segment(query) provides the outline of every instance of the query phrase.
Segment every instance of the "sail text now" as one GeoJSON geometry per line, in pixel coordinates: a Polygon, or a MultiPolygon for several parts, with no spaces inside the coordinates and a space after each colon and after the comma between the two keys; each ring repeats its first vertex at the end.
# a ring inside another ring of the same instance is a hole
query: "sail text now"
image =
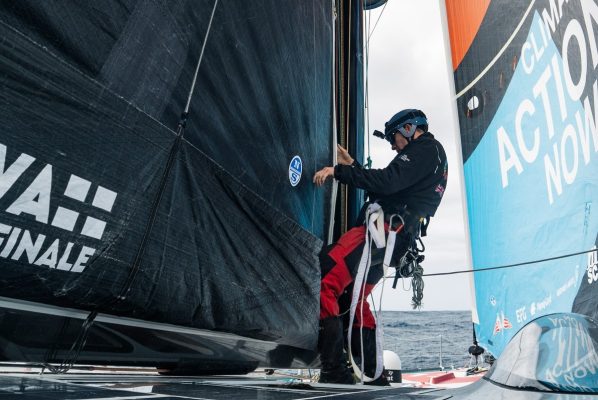
{"type": "Polygon", "coordinates": [[[551,204],[572,184],[584,169],[598,153],[598,82],[594,72],[598,63],[598,49],[595,28],[598,18],[598,5],[593,1],[583,1],[575,5],[581,7],[583,20],[564,18],[569,5],[552,0],[532,25],[527,41],[522,45],[519,63],[526,76],[539,75],[528,96],[521,101],[512,112],[512,120],[497,128],[498,154],[503,189],[518,175],[522,174],[527,166],[543,161],[547,200],[551,204]],[[549,51],[554,45],[550,37],[562,21],[566,21],[560,53],[549,51]]]}

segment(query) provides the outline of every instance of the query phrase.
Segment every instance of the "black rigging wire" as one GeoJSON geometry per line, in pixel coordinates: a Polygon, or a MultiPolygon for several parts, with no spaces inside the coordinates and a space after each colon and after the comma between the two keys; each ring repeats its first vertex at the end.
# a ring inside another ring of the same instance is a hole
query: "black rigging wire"
{"type": "MultiPolygon", "coordinates": [[[[97,311],[92,311],[84,321],[78,333],[77,337],[66,354],[60,365],[56,366],[50,364],[51,360],[56,359],[58,352],[56,341],[53,346],[46,354],[41,373],[43,374],[44,370],[47,369],[52,373],[61,374],[68,372],[72,367],[78,358],[80,353],[84,347],[88,338],[90,329],[97,315],[97,311]]],[[[60,331],[61,334],[65,333],[69,324],[66,319],[60,331]]]]}
{"type": "Polygon", "coordinates": [[[178,124],[175,141],[169,153],[166,165],[159,184],[157,195],[153,201],[149,219],[145,229],[141,244],[138,249],[135,258],[128,276],[116,301],[121,301],[126,298],[131,288],[140,266],[142,256],[144,255],[146,245],[153,227],[164,192],[175,158],[179,151],[184,133],[189,112],[190,103],[194,92],[200,67],[211,28],[218,1],[219,0],[215,0],[211,15],[202,46],[200,55],[197,64],[189,92],[185,108],[181,115],[181,118],[178,124]]]}
{"type": "MultiPolygon", "coordinates": [[[[169,177],[175,157],[179,150],[187,120],[191,101],[195,88],[200,67],[216,9],[219,0],[215,0],[212,11],[191,85],[184,111],[182,112],[181,117],[176,130],[176,138],[169,154],[165,168],[160,181],[157,194],[153,201],[149,219],[146,225],[143,237],[128,275],[122,288],[119,295],[105,305],[112,305],[122,301],[126,298],[131,288],[140,266],[141,260],[144,253],[146,244],[154,224],[158,208],[161,202],[168,177],[169,177]]],[[[50,365],[49,361],[55,357],[57,353],[56,345],[50,351],[46,353],[45,360],[42,372],[47,369],[54,373],[65,373],[72,368],[84,347],[88,337],[90,329],[94,323],[98,312],[96,307],[87,317],[83,323],[76,338],[64,359],[59,366],[50,365]]]]}
{"type": "MultiPolygon", "coordinates": [[[[481,268],[473,270],[461,270],[446,272],[433,273],[423,274],[424,277],[431,276],[436,276],[453,275],[467,273],[474,273],[487,271],[501,269],[510,268],[527,265],[556,260],[593,252],[598,252],[598,249],[587,250],[558,256],[535,260],[511,264],[493,267],[481,268]]],[[[389,277],[390,278],[394,277],[394,275],[389,277]]]]}

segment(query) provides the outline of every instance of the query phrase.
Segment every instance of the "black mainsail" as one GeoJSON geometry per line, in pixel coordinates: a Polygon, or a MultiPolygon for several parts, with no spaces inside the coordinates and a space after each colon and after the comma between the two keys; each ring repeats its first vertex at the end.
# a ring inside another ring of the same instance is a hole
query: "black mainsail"
{"type": "MultiPolygon", "coordinates": [[[[108,0],[100,2],[52,1],[0,2],[0,98],[1,106],[0,167],[0,338],[13,346],[0,353],[5,361],[56,361],[76,338],[82,323],[67,318],[98,320],[96,328],[108,329],[109,320],[136,320],[138,327],[157,322],[182,328],[220,332],[308,352],[314,351],[317,337],[319,278],[317,254],[330,222],[330,191],[315,188],[310,178],[318,167],[333,162],[333,100],[334,38],[333,2],[326,0],[294,1],[266,0],[253,1],[175,0],[108,0]],[[182,118],[202,53],[188,114],[182,118]],[[28,338],[34,329],[44,329],[43,340],[28,338]],[[57,321],[35,314],[45,308],[57,321]],[[52,346],[53,357],[42,351],[52,346]]],[[[109,349],[98,333],[87,340],[109,349]]]]}

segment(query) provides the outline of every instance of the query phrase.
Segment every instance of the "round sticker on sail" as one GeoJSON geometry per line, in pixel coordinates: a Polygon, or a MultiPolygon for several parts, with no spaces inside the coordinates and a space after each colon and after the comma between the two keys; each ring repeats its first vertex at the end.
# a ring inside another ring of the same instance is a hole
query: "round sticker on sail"
{"type": "Polygon", "coordinates": [[[297,186],[301,178],[302,172],[302,162],[301,158],[297,155],[298,156],[294,156],[289,165],[289,180],[291,184],[293,187],[297,186]]]}

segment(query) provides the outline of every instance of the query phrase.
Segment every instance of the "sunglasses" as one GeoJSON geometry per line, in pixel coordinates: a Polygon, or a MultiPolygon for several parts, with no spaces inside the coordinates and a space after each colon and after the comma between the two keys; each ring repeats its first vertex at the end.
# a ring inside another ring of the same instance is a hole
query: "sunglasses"
{"type": "Polygon", "coordinates": [[[392,145],[396,144],[395,143],[395,135],[398,131],[399,130],[395,130],[386,134],[378,130],[373,131],[373,135],[379,138],[383,139],[387,141],[392,145]]]}

